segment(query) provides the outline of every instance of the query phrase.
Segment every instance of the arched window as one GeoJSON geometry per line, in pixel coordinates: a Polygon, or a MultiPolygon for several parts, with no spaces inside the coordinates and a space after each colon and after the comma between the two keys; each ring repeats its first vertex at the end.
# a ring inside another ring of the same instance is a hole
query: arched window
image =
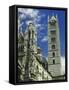
{"type": "Polygon", "coordinates": [[[52,45],[52,49],[55,49],[55,45],[52,45]]]}
{"type": "Polygon", "coordinates": [[[52,56],[55,57],[55,52],[54,53],[53,51],[52,56]]]}
{"type": "Polygon", "coordinates": [[[53,64],[55,64],[55,59],[53,59],[53,64]]]}
{"type": "Polygon", "coordinates": [[[56,42],[56,38],[54,36],[52,39],[51,37],[51,42],[56,42]]]}

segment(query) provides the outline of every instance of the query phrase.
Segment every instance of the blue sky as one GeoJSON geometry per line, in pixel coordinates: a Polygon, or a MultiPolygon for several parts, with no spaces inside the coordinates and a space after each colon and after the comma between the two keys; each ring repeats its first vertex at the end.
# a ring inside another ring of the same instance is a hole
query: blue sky
{"type": "Polygon", "coordinates": [[[20,32],[21,30],[24,31],[26,30],[27,26],[30,21],[34,21],[33,22],[35,25],[37,33],[37,41],[38,39],[37,44],[41,49],[42,51],[42,55],[47,57],[48,55],[48,42],[47,39],[48,41],[48,37],[47,34],[48,36],[48,31],[47,27],[48,23],[48,14],[51,18],[52,15],[56,16],[57,14],[58,18],[59,29],[60,37],[60,50],[61,56],[63,56],[64,58],[65,54],[65,12],[64,11],[54,10],[40,9],[29,9],[19,8],[18,11],[18,27],[20,32]]]}

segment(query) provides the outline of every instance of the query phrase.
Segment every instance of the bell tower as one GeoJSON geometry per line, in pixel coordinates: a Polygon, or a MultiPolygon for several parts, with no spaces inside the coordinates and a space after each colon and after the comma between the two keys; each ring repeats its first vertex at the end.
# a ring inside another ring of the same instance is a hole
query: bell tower
{"type": "Polygon", "coordinates": [[[60,45],[59,32],[58,20],[57,16],[53,16],[49,17],[48,15],[48,70],[54,78],[60,76],[61,74],[61,67],[60,54],[60,45]]]}

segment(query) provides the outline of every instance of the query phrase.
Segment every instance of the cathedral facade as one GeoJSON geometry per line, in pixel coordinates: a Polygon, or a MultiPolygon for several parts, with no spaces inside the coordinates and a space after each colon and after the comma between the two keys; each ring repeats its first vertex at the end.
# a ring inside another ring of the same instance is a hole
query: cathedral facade
{"type": "Polygon", "coordinates": [[[48,16],[48,60],[47,62],[46,57],[42,56],[40,47],[37,46],[37,32],[34,24],[33,23],[29,23],[29,24],[26,31],[24,32],[19,32],[18,35],[18,79],[21,81],[41,81],[44,80],[42,81],[46,80],[44,81],[48,80],[52,80],[56,78],[57,76],[57,80],[59,76],[60,79],[65,77],[63,76],[65,75],[61,75],[61,65],[60,61],[61,63],[60,56],[60,46],[59,35],[58,20],[56,15],[56,17],[52,16],[50,19],[48,16]]]}

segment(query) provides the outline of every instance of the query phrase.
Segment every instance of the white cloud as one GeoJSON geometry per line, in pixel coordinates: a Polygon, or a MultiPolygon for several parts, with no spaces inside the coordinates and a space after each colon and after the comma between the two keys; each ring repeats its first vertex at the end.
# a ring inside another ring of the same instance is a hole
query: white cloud
{"type": "Polygon", "coordinates": [[[27,23],[25,24],[29,25],[29,23],[33,23],[34,22],[30,20],[25,22],[27,23]]]}
{"type": "Polygon", "coordinates": [[[36,19],[35,17],[34,22],[39,23],[42,17],[41,14],[40,16],[38,12],[36,19]]]}
{"type": "Polygon", "coordinates": [[[47,35],[46,37],[45,35],[41,41],[44,42],[46,42],[48,39],[47,35]]]}
{"type": "Polygon", "coordinates": [[[22,19],[26,19],[26,15],[25,14],[21,14],[19,17],[20,21],[22,19]]]}
{"type": "Polygon", "coordinates": [[[38,13],[38,10],[28,9],[27,12],[30,16],[34,18],[37,17],[38,13]]]}
{"type": "Polygon", "coordinates": [[[22,8],[18,8],[18,13],[20,13],[18,17],[19,22],[20,21],[18,24],[19,26],[23,25],[21,24],[23,19],[24,23],[26,23],[28,26],[29,22],[33,22],[35,24],[36,28],[39,27],[38,20],[39,22],[40,16],[37,14],[39,14],[39,10],[33,9],[28,9],[24,8],[26,9],[22,8]],[[20,24],[22,25],[19,25],[20,24]]]}
{"type": "Polygon", "coordinates": [[[40,25],[39,23],[35,25],[36,27],[37,28],[41,27],[41,23],[40,25]]]}
{"type": "Polygon", "coordinates": [[[21,14],[20,16],[22,19],[27,17],[27,16],[35,19],[36,18],[37,18],[39,11],[35,9],[36,10],[32,9],[28,9],[18,8],[18,12],[22,13],[21,14]]]}
{"type": "MultiPolygon", "coordinates": [[[[23,20],[24,24],[25,22],[27,26],[29,23],[29,22],[33,22],[36,28],[36,29],[41,31],[41,30],[46,28],[45,25],[39,23],[42,17],[46,16],[45,15],[41,15],[39,11],[40,10],[35,9],[31,9],[23,8],[18,8],[18,13],[20,13],[18,17],[19,23],[18,24],[18,28],[23,25],[22,22],[23,20]]],[[[44,40],[45,42],[45,39],[44,40]]]]}
{"type": "Polygon", "coordinates": [[[65,74],[65,57],[61,57],[61,73],[62,75],[65,74]]]}

